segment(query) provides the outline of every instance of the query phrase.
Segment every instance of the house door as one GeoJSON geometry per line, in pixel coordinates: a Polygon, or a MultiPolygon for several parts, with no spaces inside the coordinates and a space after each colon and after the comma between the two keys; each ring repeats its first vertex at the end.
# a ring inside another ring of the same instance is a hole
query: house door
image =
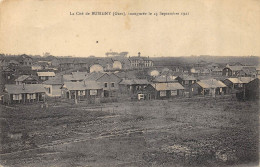
{"type": "Polygon", "coordinates": [[[67,92],[66,95],[67,98],[69,98],[69,92],[67,92]]]}
{"type": "Polygon", "coordinates": [[[148,94],[147,96],[148,100],[151,100],[151,94],[148,94]]]}
{"type": "Polygon", "coordinates": [[[104,97],[109,97],[109,91],[105,90],[104,91],[104,97]]]}

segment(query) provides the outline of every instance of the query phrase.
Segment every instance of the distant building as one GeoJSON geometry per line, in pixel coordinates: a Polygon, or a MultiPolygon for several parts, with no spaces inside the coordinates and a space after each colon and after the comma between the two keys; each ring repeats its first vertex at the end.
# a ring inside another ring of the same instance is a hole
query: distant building
{"type": "Polygon", "coordinates": [[[29,56],[24,54],[20,56],[19,55],[18,60],[20,65],[25,66],[31,66],[33,62],[33,59],[29,56]]]}
{"type": "Polygon", "coordinates": [[[139,51],[138,56],[130,57],[129,57],[131,68],[136,69],[141,69],[146,68],[153,67],[153,61],[148,57],[142,57],[140,56],[141,54],[139,51]]]}
{"type": "Polygon", "coordinates": [[[55,73],[53,72],[37,72],[37,75],[41,81],[45,81],[53,77],[55,77],[55,73]]]}
{"type": "Polygon", "coordinates": [[[222,74],[223,69],[222,69],[218,67],[214,67],[211,72],[213,74],[211,75],[217,76],[221,76],[222,74]]]}
{"type": "Polygon", "coordinates": [[[223,76],[232,77],[255,77],[257,76],[257,72],[256,67],[248,66],[228,66],[223,69],[222,74],[223,76]]]}
{"type": "Polygon", "coordinates": [[[15,80],[16,85],[29,84],[38,84],[39,83],[38,79],[34,76],[30,75],[23,75],[21,76],[20,76],[16,79],[15,80]]]}

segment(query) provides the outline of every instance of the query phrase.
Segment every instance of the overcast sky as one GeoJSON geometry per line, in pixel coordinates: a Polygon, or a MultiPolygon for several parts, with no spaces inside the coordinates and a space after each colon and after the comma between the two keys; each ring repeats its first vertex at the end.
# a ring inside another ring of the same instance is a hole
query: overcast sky
{"type": "Polygon", "coordinates": [[[69,55],[82,56],[87,56],[91,55],[100,56],[105,56],[106,52],[111,51],[120,52],[127,51],[133,56],[140,52],[144,55],[149,56],[179,56],[202,55],[236,56],[253,55],[260,56],[260,1],[258,0],[192,0],[177,1],[173,0],[154,1],[126,0],[121,2],[114,0],[89,0],[85,1],[79,0],[6,0],[1,3],[0,14],[0,53],[13,54],[36,54],[41,55],[45,52],[49,52],[53,55],[58,56],[65,56],[69,55]],[[94,12],[92,11],[109,12],[176,12],[189,12],[189,15],[183,16],[87,16],[72,16],[69,12],[94,12]]]}

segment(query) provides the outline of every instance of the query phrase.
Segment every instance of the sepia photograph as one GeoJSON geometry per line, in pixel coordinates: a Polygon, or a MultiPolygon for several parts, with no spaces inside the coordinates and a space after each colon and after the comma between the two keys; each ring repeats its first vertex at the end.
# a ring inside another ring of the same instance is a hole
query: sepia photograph
{"type": "Polygon", "coordinates": [[[29,0],[0,0],[0,167],[255,167],[259,166],[259,136],[260,24],[260,0],[162,0],[29,0]]]}

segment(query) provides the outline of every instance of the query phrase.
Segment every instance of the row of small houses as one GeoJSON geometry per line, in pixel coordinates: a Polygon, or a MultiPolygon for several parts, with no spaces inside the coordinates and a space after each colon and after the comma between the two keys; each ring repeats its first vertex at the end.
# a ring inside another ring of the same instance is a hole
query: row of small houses
{"type": "Polygon", "coordinates": [[[144,79],[137,79],[121,78],[114,73],[92,73],[88,75],[83,73],[79,75],[65,76],[57,76],[49,79],[41,84],[21,84],[5,85],[5,90],[1,94],[1,100],[5,103],[21,103],[45,101],[45,96],[58,97],[79,100],[86,99],[117,98],[121,98],[125,97],[139,100],[164,99],[187,96],[191,97],[196,95],[209,96],[214,96],[232,93],[236,93],[238,91],[245,91],[250,88],[252,92],[258,92],[256,93],[251,93],[255,98],[259,98],[259,84],[256,86],[250,86],[250,83],[259,82],[259,78],[242,77],[240,78],[228,78],[223,81],[212,79],[201,80],[197,81],[193,76],[181,76],[175,77],[171,76],[161,76],[150,82],[144,79]]]}

